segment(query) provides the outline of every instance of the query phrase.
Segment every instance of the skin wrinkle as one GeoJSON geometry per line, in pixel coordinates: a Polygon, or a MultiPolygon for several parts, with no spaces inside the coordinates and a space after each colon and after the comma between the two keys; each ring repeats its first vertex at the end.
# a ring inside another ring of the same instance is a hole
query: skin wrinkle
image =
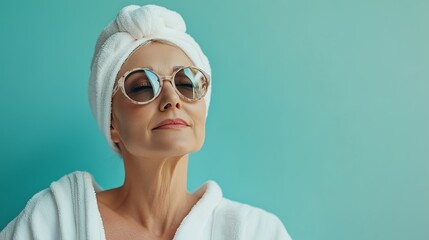
{"type": "MultiPolygon", "coordinates": [[[[129,233],[125,236],[144,237],[152,239],[172,239],[181,222],[201,197],[187,192],[187,174],[189,153],[197,151],[202,147],[205,135],[206,104],[204,100],[189,102],[179,97],[170,83],[166,80],[158,98],[146,105],[136,105],[127,100],[121,91],[114,95],[112,102],[112,123],[111,130],[112,140],[120,146],[124,162],[125,176],[124,184],[120,187],[97,193],[97,199],[105,230],[107,239],[124,239],[124,232],[129,233]],[[190,126],[186,128],[175,129],[152,130],[158,123],[168,118],[183,118],[190,126]]],[[[172,45],[158,42],[154,42],[140,46],[130,55],[119,71],[117,80],[128,70],[138,67],[151,67],[160,75],[172,75],[174,66],[186,66],[193,65],[191,61],[182,50],[172,45]]]]}

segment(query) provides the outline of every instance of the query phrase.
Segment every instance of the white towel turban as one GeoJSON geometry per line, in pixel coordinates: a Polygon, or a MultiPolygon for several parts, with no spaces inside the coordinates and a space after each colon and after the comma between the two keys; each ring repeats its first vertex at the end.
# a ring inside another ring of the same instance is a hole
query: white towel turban
{"type": "MultiPolygon", "coordinates": [[[[190,59],[194,65],[204,70],[211,76],[211,69],[207,58],[202,51],[200,47],[192,37],[186,33],[186,25],[181,15],[174,11],[155,5],[147,5],[143,6],[129,5],[120,10],[117,16],[100,34],[97,41],[91,65],[91,71],[88,88],[89,99],[91,110],[97,122],[99,128],[104,134],[111,148],[120,156],[120,151],[111,139],[110,129],[111,119],[111,108],[112,92],[116,79],[117,74],[124,62],[134,49],[147,41],[156,39],[166,41],[182,49],[190,59]]],[[[211,93],[211,83],[208,90],[204,98],[207,108],[206,117],[207,117],[211,93]]]]}

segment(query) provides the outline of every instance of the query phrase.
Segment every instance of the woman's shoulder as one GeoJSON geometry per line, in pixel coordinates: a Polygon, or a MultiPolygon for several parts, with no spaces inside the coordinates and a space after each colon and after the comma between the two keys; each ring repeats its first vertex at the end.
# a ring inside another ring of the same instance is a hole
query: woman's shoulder
{"type": "Polygon", "coordinates": [[[27,202],[24,208],[20,213],[14,220],[20,220],[27,219],[43,212],[45,206],[49,206],[53,203],[52,201],[53,199],[51,194],[49,190],[49,187],[38,192],[31,197],[27,202]]]}
{"type": "MultiPolygon", "coordinates": [[[[32,239],[32,234],[41,234],[38,236],[59,236],[59,234],[57,226],[59,222],[60,213],[59,209],[60,205],[67,206],[62,209],[69,208],[73,208],[70,200],[74,194],[73,191],[79,191],[77,188],[73,189],[74,184],[71,182],[87,182],[84,184],[76,184],[85,187],[90,181],[92,175],[87,172],[77,171],[65,175],[53,182],[46,188],[33,195],[27,202],[24,208],[0,233],[0,239],[32,239]],[[50,225],[50,228],[45,227],[50,225]]],[[[52,240],[56,238],[48,238],[52,240]]]]}
{"type": "MultiPolygon", "coordinates": [[[[75,171],[64,175],[56,180],[51,182],[49,186],[33,195],[27,202],[23,210],[20,214],[22,214],[22,218],[27,216],[35,211],[45,210],[44,208],[52,207],[56,208],[55,201],[62,200],[58,198],[70,197],[74,193],[71,191],[79,191],[79,188],[88,188],[91,183],[93,176],[89,172],[83,171],[75,171]],[[65,196],[61,195],[64,194],[65,196]]],[[[98,187],[100,186],[94,181],[92,182],[98,187]]]]}
{"type": "Polygon", "coordinates": [[[217,232],[224,234],[223,237],[231,236],[231,234],[237,237],[237,239],[263,239],[290,240],[291,238],[279,217],[272,213],[261,208],[229,199],[223,197],[217,208],[215,210],[215,215],[214,224],[217,232]]]}
{"type": "Polygon", "coordinates": [[[34,218],[34,215],[41,214],[48,215],[52,210],[56,210],[56,204],[55,206],[56,197],[55,190],[60,189],[66,192],[70,192],[70,188],[67,183],[72,178],[87,177],[92,175],[87,172],[81,171],[76,171],[64,175],[51,183],[49,186],[33,195],[27,202],[24,208],[20,213],[14,220],[28,219],[29,217],[34,218]]]}
{"type": "Polygon", "coordinates": [[[274,214],[268,211],[258,207],[249,204],[236,201],[223,197],[221,201],[216,210],[220,215],[229,218],[233,218],[240,221],[250,221],[252,220],[257,221],[261,220],[270,221],[280,221],[280,219],[274,214]]]}
{"type": "Polygon", "coordinates": [[[27,202],[23,210],[1,231],[0,235],[0,239],[32,239],[34,234],[33,229],[44,229],[45,232],[49,230],[45,226],[51,226],[58,221],[56,214],[53,214],[56,208],[54,198],[49,188],[47,188],[38,192],[31,197],[27,202]]]}

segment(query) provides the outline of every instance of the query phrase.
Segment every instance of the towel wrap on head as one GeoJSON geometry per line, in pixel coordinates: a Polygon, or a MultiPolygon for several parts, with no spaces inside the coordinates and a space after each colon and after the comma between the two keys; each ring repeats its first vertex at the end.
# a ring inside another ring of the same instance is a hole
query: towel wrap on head
{"type": "MultiPolygon", "coordinates": [[[[88,93],[91,110],[97,122],[99,128],[105,136],[112,150],[120,156],[120,151],[112,140],[110,132],[112,92],[119,71],[123,63],[136,48],[148,41],[153,40],[159,40],[168,42],[180,48],[190,59],[194,65],[204,70],[211,76],[211,70],[209,62],[207,58],[196,41],[190,35],[186,33],[186,25],[181,15],[176,12],[157,5],[147,5],[143,6],[129,5],[120,10],[115,19],[102,31],[97,40],[93,57],[91,64],[91,71],[88,86],[88,93]]],[[[206,118],[208,113],[211,93],[211,83],[208,90],[204,98],[207,107],[206,118]]]]}

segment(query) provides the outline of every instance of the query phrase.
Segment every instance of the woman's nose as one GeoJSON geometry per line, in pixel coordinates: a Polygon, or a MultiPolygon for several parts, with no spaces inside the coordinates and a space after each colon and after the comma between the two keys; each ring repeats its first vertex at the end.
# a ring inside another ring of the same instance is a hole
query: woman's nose
{"type": "Polygon", "coordinates": [[[175,90],[174,86],[173,86],[171,81],[165,80],[163,80],[163,86],[160,93],[160,110],[163,111],[167,110],[169,108],[181,108],[181,101],[180,97],[175,90]]]}

